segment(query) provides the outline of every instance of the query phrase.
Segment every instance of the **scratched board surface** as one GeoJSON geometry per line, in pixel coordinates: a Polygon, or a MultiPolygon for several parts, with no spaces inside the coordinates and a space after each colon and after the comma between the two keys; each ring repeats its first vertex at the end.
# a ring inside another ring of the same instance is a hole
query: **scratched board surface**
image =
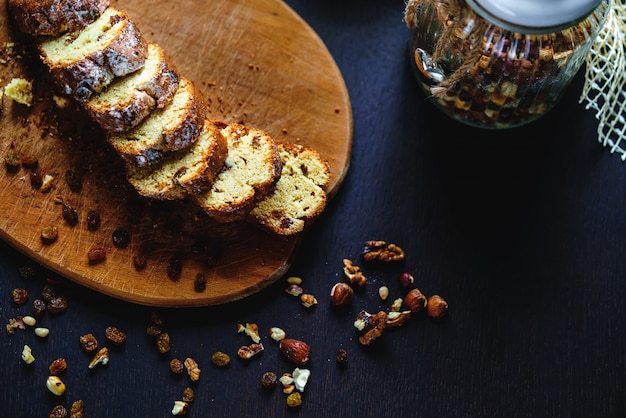
{"type": "MultiPolygon", "coordinates": [[[[59,94],[29,41],[14,29],[4,1],[0,13],[0,87],[17,77],[33,80],[35,99],[32,106],[19,105],[5,98],[0,111],[0,154],[4,157],[12,150],[22,158],[37,158],[37,167],[2,168],[0,175],[0,237],[43,265],[80,284],[120,299],[146,305],[170,307],[214,305],[240,299],[256,292],[275,281],[288,269],[299,238],[284,238],[269,234],[245,222],[219,225],[189,201],[161,202],[140,198],[125,180],[121,161],[107,145],[101,132],[74,103],[59,108],[54,99],[59,94]],[[31,186],[31,172],[53,177],[51,190],[44,192],[31,186]],[[60,237],[50,244],[41,241],[42,229],[56,226],[60,237]],[[120,228],[130,234],[128,246],[114,246],[113,233],[120,228]],[[104,261],[90,265],[87,254],[92,249],[102,249],[107,254],[104,261]],[[69,206],[77,212],[78,222],[72,226],[63,218],[63,209],[69,206]],[[95,230],[88,229],[88,213],[100,215],[100,226],[95,230]],[[199,273],[206,279],[206,290],[198,291],[193,285],[199,273]],[[145,257],[145,269],[135,268],[135,257],[145,257]]],[[[352,112],[344,81],[330,54],[315,32],[294,12],[280,0],[213,0],[210,7],[198,0],[131,0],[111,2],[114,7],[127,11],[137,23],[145,38],[159,44],[171,57],[182,74],[198,86],[210,104],[211,116],[229,122],[238,122],[267,131],[276,140],[303,144],[315,147],[331,166],[330,196],[336,192],[348,169],[352,139],[352,112]]]]}

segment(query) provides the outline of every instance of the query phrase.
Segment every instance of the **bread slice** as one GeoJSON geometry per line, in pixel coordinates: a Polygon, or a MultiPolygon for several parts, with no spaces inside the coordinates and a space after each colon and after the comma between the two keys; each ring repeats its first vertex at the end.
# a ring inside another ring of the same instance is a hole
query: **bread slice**
{"type": "Polygon", "coordinates": [[[178,72],[171,60],[159,46],[153,43],[149,43],[147,56],[144,66],[139,70],[125,77],[119,78],[101,92],[93,96],[84,105],[91,117],[104,129],[111,132],[121,132],[126,131],[138,125],[155,108],[163,108],[171,99],[179,86],[179,77],[178,72]]]}
{"type": "Polygon", "coordinates": [[[127,163],[136,165],[141,167],[153,164],[159,161],[167,150],[176,151],[187,147],[195,142],[203,127],[206,115],[207,106],[201,94],[189,79],[181,77],[178,88],[171,100],[166,106],[160,109],[156,109],[136,127],[126,132],[112,134],[108,136],[108,141],[118,153],[127,163]]]}
{"type": "Polygon", "coordinates": [[[258,129],[236,124],[226,124],[218,122],[221,132],[228,144],[228,155],[223,168],[217,176],[211,188],[208,192],[194,197],[195,201],[213,218],[220,222],[229,222],[244,219],[257,202],[273,189],[281,171],[281,162],[277,147],[272,138],[265,132],[258,129]]]}
{"type": "Polygon", "coordinates": [[[98,19],[78,32],[73,32],[51,39],[43,41],[40,46],[43,61],[66,94],[71,95],[80,102],[88,100],[94,92],[99,92],[112,82],[115,77],[120,77],[133,72],[142,67],[147,55],[147,44],[136,25],[125,12],[109,7],[98,19]]]}
{"type": "Polygon", "coordinates": [[[168,152],[160,163],[154,166],[140,167],[133,165],[127,165],[127,179],[141,196],[161,200],[174,200],[181,199],[187,196],[189,192],[194,193],[200,193],[210,187],[216,175],[221,168],[226,158],[228,151],[227,143],[220,131],[212,122],[205,120],[203,128],[197,141],[188,149],[172,152],[168,152]]]}
{"type": "Polygon", "coordinates": [[[274,233],[281,235],[291,235],[299,233],[308,225],[316,219],[326,206],[327,196],[325,191],[330,179],[330,170],[328,165],[313,148],[295,144],[279,143],[278,147],[283,166],[280,178],[277,183],[274,191],[256,205],[249,214],[249,220],[274,233]]]}
{"type": "Polygon", "coordinates": [[[109,5],[109,0],[9,0],[8,4],[10,12],[14,18],[19,30],[33,36],[57,36],[69,31],[79,31],[97,19],[109,5]]]}

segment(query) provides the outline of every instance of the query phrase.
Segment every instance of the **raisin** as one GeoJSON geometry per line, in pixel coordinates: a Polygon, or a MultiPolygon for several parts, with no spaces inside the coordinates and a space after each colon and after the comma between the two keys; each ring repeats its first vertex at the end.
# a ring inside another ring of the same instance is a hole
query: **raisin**
{"type": "Polygon", "coordinates": [[[51,375],[58,375],[62,373],[66,370],[67,366],[67,361],[63,358],[56,358],[49,366],[49,371],[51,375]]]}
{"type": "Polygon", "coordinates": [[[88,230],[93,231],[97,230],[99,227],[101,222],[99,213],[93,210],[88,211],[87,220],[87,226],[88,230]]]}
{"type": "Polygon", "coordinates": [[[206,287],[206,279],[203,273],[198,273],[195,278],[194,281],[194,288],[196,292],[201,292],[205,291],[206,287]]]}
{"type": "Polygon", "coordinates": [[[21,163],[19,155],[16,151],[12,150],[5,155],[5,164],[10,168],[15,168],[19,167],[21,163]]]}
{"type": "Polygon", "coordinates": [[[29,173],[29,177],[31,185],[34,189],[39,189],[42,187],[43,183],[43,177],[39,171],[37,170],[33,170],[29,173]]]}
{"type": "Polygon", "coordinates": [[[155,337],[162,333],[162,328],[160,325],[152,324],[148,326],[146,332],[149,336],[154,337],[155,337]]]}
{"type": "Polygon", "coordinates": [[[159,353],[163,354],[169,352],[171,347],[170,335],[165,332],[162,332],[157,336],[156,341],[157,348],[159,352],[159,353]]]}
{"type": "Polygon", "coordinates": [[[229,355],[223,352],[219,351],[214,353],[211,357],[211,361],[217,366],[222,367],[229,365],[231,360],[229,355]]]}
{"type": "Polygon", "coordinates": [[[145,269],[147,265],[147,260],[145,256],[140,254],[136,255],[133,259],[133,264],[136,270],[139,271],[145,269]]]}
{"type": "Polygon", "coordinates": [[[179,279],[182,271],[182,263],[183,263],[182,259],[178,257],[173,257],[170,261],[167,268],[167,274],[170,280],[171,280],[175,281],[179,279]]]}
{"type": "Polygon", "coordinates": [[[182,399],[183,401],[189,403],[193,402],[194,398],[194,392],[192,388],[191,387],[187,387],[183,390],[182,399]]]}
{"type": "Polygon", "coordinates": [[[273,372],[267,372],[263,374],[261,381],[262,385],[264,388],[269,389],[274,388],[277,384],[279,380],[277,374],[273,372]]]}
{"type": "Polygon", "coordinates": [[[130,243],[131,238],[130,234],[126,229],[119,227],[114,230],[112,236],[113,244],[118,248],[126,248],[130,243]]]}
{"type": "Polygon", "coordinates": [[[56,291],[55,287],[50,284],[45,284],[43,287],[41,295],[44,301],[48,302],[53,299],[56,295],[56,291]]]}
{"type": "Polygon", "coordinates": [[[75,192],[79,192],[82,190],[83,176],[76,168],[71,168],[66,171],[65,175],[65,179],[67,184],[71,191],[75,192]]]}
{"type": "Polygon", "coordinates": [[[80,336],[79,341],[81,345],[82,348],[87,352],[91,352],[95,351],[98,347],[98,343],[96,337],[92,334],[91,333],[80,336]]]}
{"type": "Polygon", "coordinates": [[[66,203],[62,203],[62,212],[63,218],[67,223],[67,224],[71,226],[75,226],[78,222],[78,217],[79,219],[78,213],[72,206],[66,203]]]}
{"type": "Polygon", "coordinates": [[[54,407],[53,408],[49,414],[49,418],[67,418],[68,414],[66,409],[63,405],[58,405],[54,407]]]}
{"type": "Polygon", "coordinates": [[[126,342],[126,336],[124,332],[113,326],[110,326],[106,328],[105,333],[105,337],[111,342],[116,345],[120,345],[126,342]]]}
{"type": "Polygon", "coordinates": [[[38,166],[38,159],[36,156],[30,155],[25,155],[20,158],[20,162],[23,167],[34,167],[38,166]]]}
{"type": "Polygon", "coordinates": [[[102,247],[97,247],[89,250],[87,256],[88,256],[88,260],[90,264],[95,264],[101,262],[103,262],[106,258],[106,249],[102,247]]]}
{"type": "Polygon", "coordinates": [[[173,358],[170,362],[170,370],[172,373],[179,374],[183,372],[184,370],[184,365],[182,361],[176,358],[173,358]]]}
{"type": "Polygon", "coordinates": [[[45,302],[44,301],[40,299],[36,299],[33,303],[33,314],[38,317],[42,315],[46,308],[45,302]]]}
{"type": "Polygon", "coordinates": [[[67,299],[63,296],[55,296],[48,302],[47,307],[48,311],[54,314],[64,312],[68,307],[67,299]]]}
{"type": "Polygon", "coordinates": [[[33,266],[25,266],[18,268],[18,273],[21,278],[26,280],[36,278],[39,276],[40,272],[40,267],[36,265],[31,265],[33,266]]]}

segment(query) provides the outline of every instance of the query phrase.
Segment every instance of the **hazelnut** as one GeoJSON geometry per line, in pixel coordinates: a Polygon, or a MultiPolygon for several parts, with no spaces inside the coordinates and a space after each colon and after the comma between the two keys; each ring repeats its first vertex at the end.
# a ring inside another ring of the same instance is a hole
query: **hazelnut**
{"type": "Polygon", "coordinates": [[[423,310],[427,303],[427,299],[418,288],[412,288],[407,294],[404,299],[404,303],[413,313],[417,313],[423,310]]]}
{"type": "Polygon", "coordinates": [[[307,364],[310,358],[311,351],[309,346],[304,342],[298,340],[292,339],[284,339],[280,341],[279,346],[283,354],[292,362],[297,365],[302,366],[307,364]]]}
{"type": "Polygon", "coordinates": [[[426,311],[428,316],[436,319],[440,319],[446,315],[448,308],[448,303],[441,296],[437,295],[433,295],[428,299],[426,307],[426,311]]]}
{"type": "Polygon", "coordinates": [[[338,307],[342,307],[348,304],[352,301],[354,294],[354,290],[348,284],[343,282],[339,282],[334,285],[331,289],[330,296],[330,300],[332,305],[338,307]]]}

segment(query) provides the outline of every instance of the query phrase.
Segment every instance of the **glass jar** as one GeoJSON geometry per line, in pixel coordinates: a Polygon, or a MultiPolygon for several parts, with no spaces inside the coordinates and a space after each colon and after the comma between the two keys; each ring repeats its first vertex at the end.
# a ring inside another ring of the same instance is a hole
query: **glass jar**
{"type": "Polygon", "coordinates": [[[547,112],[556,104],[584,62],[587,53],[602,27],[610,9],[610,0],[466,0],[410,0],[406,6],[405,21],[412,30],[411,59],[420,85],[434,104],[450,116],[469,125],[486,128],[511,128],[531,122],[547,112]]]}

